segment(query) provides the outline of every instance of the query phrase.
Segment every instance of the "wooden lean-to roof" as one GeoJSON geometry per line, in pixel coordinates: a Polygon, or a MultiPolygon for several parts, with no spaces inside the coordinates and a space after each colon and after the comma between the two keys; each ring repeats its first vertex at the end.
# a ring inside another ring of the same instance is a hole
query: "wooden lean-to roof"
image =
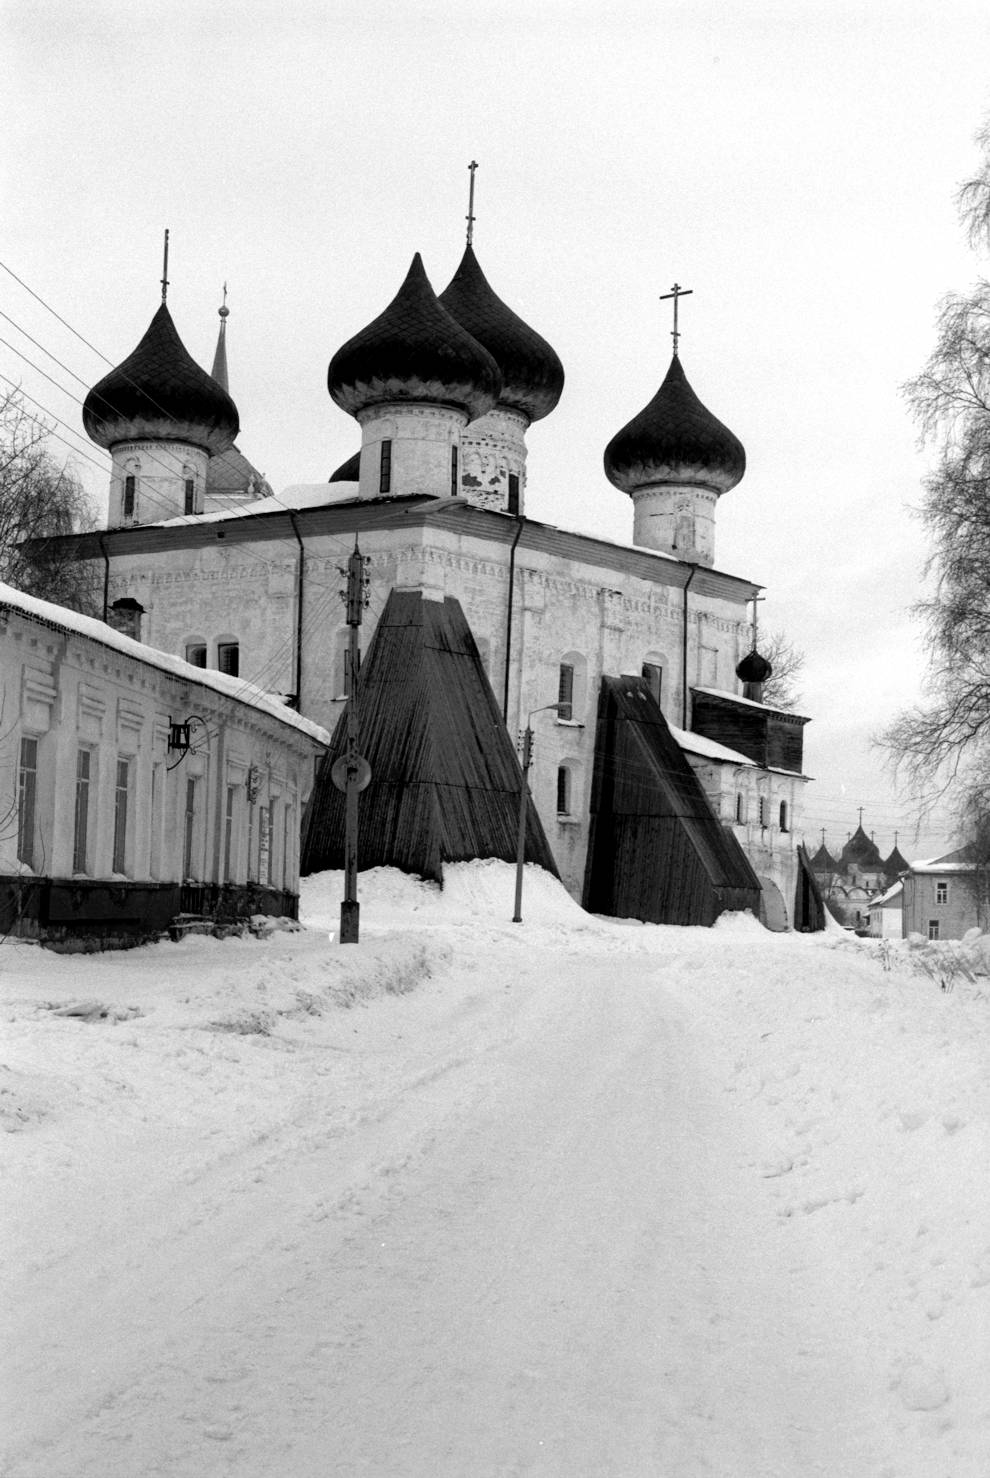
{"type": "MultiPolygon", "coordinates": [[[[357,690],[361,752],[371,766],[372,780],[359,799],[358,867],[392,866],[441,882],[444,862],[493,857],[515,861],[521,769],[462,608],[453,597],[440,602],[425,599],[420,591],[391,591],[361,669],[357,690]]],[[[343,867],[344,798],[330,780],[331,764],[345,752],[346,714],[339,722],[315,785],[304,836],[302,870],[306,873],[343,867]]],[[[557,868],[531,799],[528,803],[526,858],[556,875],[557,868]]]]}
{"type": "Polygon", "coordinates": [[[651,692],[640,677],[604,677],[599,693],[591,821],[583,907],[592,912],[668,924],[711,925],[722,911],[749,909],[758,916],[760,883],[733,833],[719,823],[694,772],[671,733],[651,692]]]}

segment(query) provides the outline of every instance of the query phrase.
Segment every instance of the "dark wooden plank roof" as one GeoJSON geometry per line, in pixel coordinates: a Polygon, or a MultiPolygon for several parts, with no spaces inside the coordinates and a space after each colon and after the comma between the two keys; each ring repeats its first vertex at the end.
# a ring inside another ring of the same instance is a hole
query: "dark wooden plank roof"
{"type": "Polygon", "coordinates": [[[733,833],[718,822],[695,774],[669,730],[658,705],[642,678],[603,677],[597,719],[591,825],[584,902],[589,911],[662,923],[711,924],[723,910],[759,909],[759,881],[733,833]]]}
{"type": "MultiPolygon", "coordinates": [[[[464,614],[457,600],[429,601],[419,592],[391,591],[362,668],[358,688],[361,752],[371,765],[372,781],[359,800],[359,867],[391,865],[441,882],[443,862],[489,857],[515,861],[521,769],[464,614]]],[[[346,716],[340,720],[314,789],[304,837],[303,872],[343,866],[344,798],[330,780],[331,765],[345,750],[346,716]]],[[[526,857],[556,875],[557,868],[531,799],[528,804],[526,857]]]]}

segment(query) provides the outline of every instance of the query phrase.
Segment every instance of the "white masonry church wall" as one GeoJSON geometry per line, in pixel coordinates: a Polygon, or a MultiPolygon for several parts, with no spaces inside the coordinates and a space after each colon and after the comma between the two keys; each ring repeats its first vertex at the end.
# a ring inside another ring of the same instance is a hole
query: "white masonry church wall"
{"type": "MultiPolygon", "coordinates": [[[[581,897],[588,839],[597,704],[602,675],[641,674],[644,664],[660,670],[660,704],[668,723],[689,729],[691,712],[685,713],[683,566],[657,557],[649,579],[626,568],[627,552],[616,546],[614,567],[573,555],[528,547],[525,536],[517,548],[513,584],[507,727],[514,737],[532,712],[558,702],[561,664],[574,670],[573,708],[569,719],[547,711],[534,715],[533,794],[563,878],[574,895],[581,897]]],[[[294,694],[298,547],[293,536],[238,540],[236,522],[195,526],[197,544],[174,537],[159,549],[113,557],[108,599],[131,596],[144,607],[141,640],[182,656],[191,643],[205,646],[208,666],[217,666],[220,644],[238,643],[241,676],[275,693],[294,694]]],[[[473,631],[500,707],[504,699],[510,542],[478,532],[419,520],[408,527],[370,529],[359,536],[362,552],[368,556],[371,602],[360,634],[365,651],[390,589],[419,589],[430,599],[457,598],[473,631]]],[[[347,642],[339,571],[353,545],[353,536],[304,531],[305,559],[301,712],[332,730],[345,704],[343,654],[347,642]]],[[[744,585],[721,596],[688,591],[686,685],[736,690],[735,668],[752,641],[744,585]]],[[[785,777],[773,779],[767,805],[778,818],[780,801],[786,800],[792,829],[799,826],[801,784],[785,777]]],[[[747,809],[750,830],[737,834],[752,856],[766,840],[756,795],[747,809]]],[[[735,784],[726,779],[726,796],[712,796],[721,819],[733,825],[735,784]]],[[[766,870],[774,878],[781,872],[774,860],[782,846],[792,853],[791,837],[771,837],[766,870]]],[[[752,769],[739,783],[748,786],[767,772],[752,769]]]]}

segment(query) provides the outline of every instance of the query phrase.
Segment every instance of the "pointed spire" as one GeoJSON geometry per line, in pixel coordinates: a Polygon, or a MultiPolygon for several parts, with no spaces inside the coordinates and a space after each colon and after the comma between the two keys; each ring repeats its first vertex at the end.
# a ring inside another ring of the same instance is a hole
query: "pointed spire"
{"type": "Polygon", "coordinates": [[[226,321],[230,310],[226,307],[227,287],[226,281],[223,285],[223,301],[218,313],[220,324],[218,339],[211,372],[212,378],[218,382],[224,390],[229,392],[228,370],[226,352],[226,321]]]}

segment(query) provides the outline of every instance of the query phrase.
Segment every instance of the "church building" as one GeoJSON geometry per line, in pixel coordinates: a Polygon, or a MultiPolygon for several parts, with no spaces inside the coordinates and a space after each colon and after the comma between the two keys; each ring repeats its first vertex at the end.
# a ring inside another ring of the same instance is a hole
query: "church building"
{"type": "MultiPolygon", "coordinates": [[[[565,372],[553,348],[496,295],[475,256],[469,228],[467,249],[449,285],[437,296],[418,253],[388,307],[331,355],[327,380],[330,397],[358,425],[360,449],[323,484],[273,493],[235,448],[240,420],[227,383],[225,307],[212,376],[186,353],[164,299],[135,351],[88,393],[83,414],[87,433],[113,457],[108,529],[73,539],[102,588],[105,618],[146,643],[255,683],[332,731],[345,711],[347,638],[340,571],[357,543],[366,561],[368,603],[361,632],[369,683],[412,682],[414,670],[444,690],[444,663],[414,655],[393,614],[421,628],[431,652],[447,645],[465,667],[445,698],[431,695],[428,744],[452,757],[455,745],[484,745],[484,725],[512,745],[530,722],[536,739],[530,785],[543,841],[529,856],[549,860],[574,896],[597,911],[671,922],[710,922],[723,907],[753,907],[771,927],[820,927],[818,889],[799,847],[805,718],[762,703],[769,666],[757,650],[750,610],[762,587],[715,564],[716,508],[746,471],[743,444],[704,406],[687,379],[674,332],[674,354],[658,389],[622,429],[602,427],[605,478],[631,498],[630,539],[619,543],[547,524],[528,515],[527,437],[559,403],[565,372]],[[482,691],[492,717],[457,736],[452,695],[482,691]],[[387,606],[392,612],[375,651],[376,630],[387,606]]],[[[387,689],[368,696],[381,721],[366,804],[368,815],[397,815],[372,793],[396,755],[387,689]]],[[[308,847],[311,868],[332,864],[332,840],[324,831],[308,847]]],[[[388,780],[397,793],[428,781],[401,768],[388,780]]],[[[331,815],[324,779],[315,787],[314,814],[331,815]]],[[[501,855],[502,846],[479,836],[475,855],[501,855]]],[[[391,855],[385,832],[373,840],[378,861],[391,855]]],[[[418,712],[414,694],[406,693],[400,711],[418,712]]],[[[503,756],[487,772],[507,775],[503,756]]]]}

